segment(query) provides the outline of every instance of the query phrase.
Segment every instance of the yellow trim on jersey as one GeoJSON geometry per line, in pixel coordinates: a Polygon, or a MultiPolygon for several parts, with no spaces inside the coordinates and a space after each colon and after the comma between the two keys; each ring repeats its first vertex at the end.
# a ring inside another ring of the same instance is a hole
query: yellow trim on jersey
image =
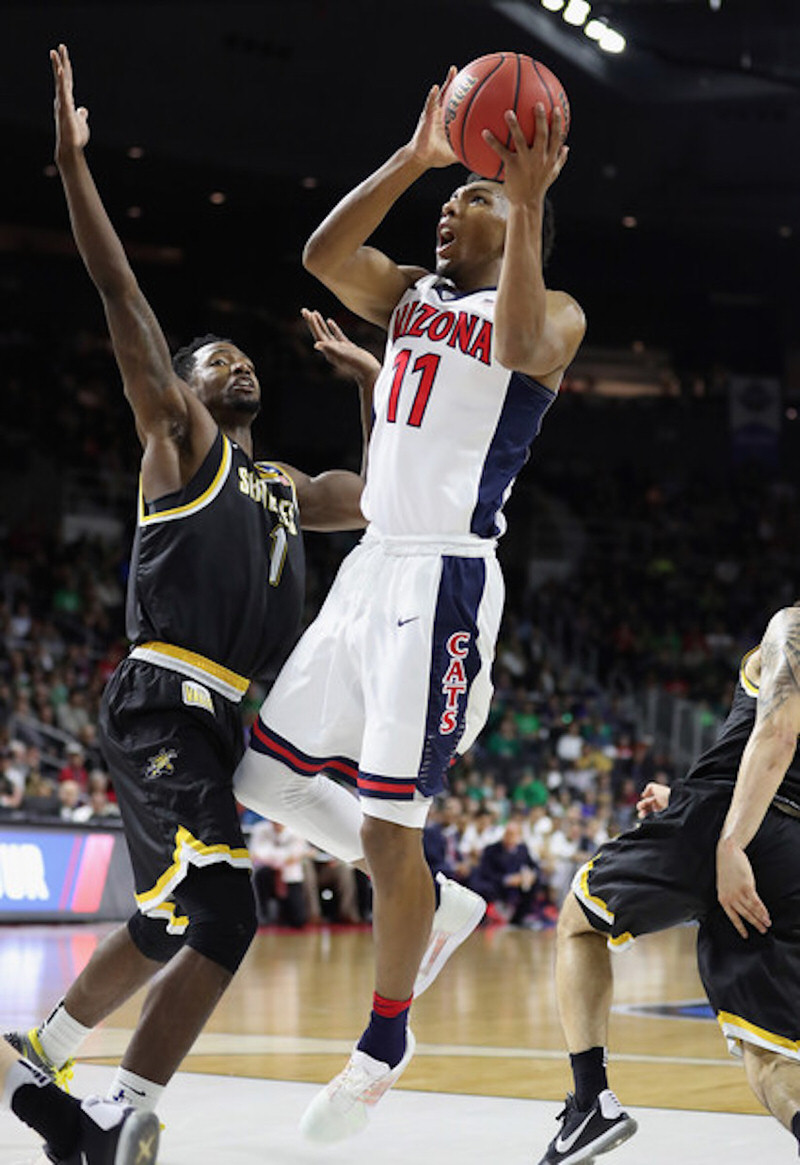
{"type": "Polygon", "coordinates": [[[206,845],[197,839],[183,826],[179,826],[176,831],[172,865],[164,872],[150,890],[135,895],[140,910],[146,914],[159,913],[165,900],[186,875],[190,865],[201,867],[223,861],[236,868],[252,869],[252,863],[247,848],[238,848],[234,849],[223,843],[206,845]]]}
{"type": "Polygon", "coordinates": [[[739,1038],[747,1040],[747,1036],[736,1036],[736,1032],[743,1032],[755,1037],[751,1042],[755,1042],[765,1047],[788,1054],[796,1058],[800,1058],[800,1042],[770,1032],[742,1018],[720,1010],[716,1016],[725,1035],[729,1038],[739,1038]],[[732,1030],[725,1031],[726,1027],[732,1030]]]}
{"type": "Polygon", "coordinates": [[[751,682],[745,674],[745,669],[747,662],[754,653],[760,648],[757,646],[746,653],[742,659],[740,665],[740,681],[745,692],[750,696],[757,697],[759,692],[759,687],[751,682]]]}
{"type": "Polygon", "coordinates": [[[295,480],[289,472],[285,469],[273,464],[259,461],[260,462],[254,462],[254,466],[261,476],[267,480],[279,480],[284,477],[288,482],[292,491],[293,500],[296,507],[298,505],[297,498],[297,489],[295,480]]]}
{"type": "Polygon", "coordinates": [[[232,452],[231,445],[227,437],[223,434],[223,449],[219,467],[212,481],[205,491],[196,499],[183,505],[162,511],[155,511],[149,514],[145,512],[144,502],[140,477],[139,494],[139,525],[150,525],[182,518],[198,511],[208,505],[215,498],[222,488],[228,476],[232,462],[232,452]]]}
{"type": "Polygon", "coordinates": [[[158,641],[149,641],[133,648],[130,652],[130,657],[140,659],[204,682],[228,699],[239,702],[247,691],[250,683],[249,679],[199,654],[177,646],[158,641]]]}
{"type": "MultiPolygon", "coordinates": [[[[615,916],[602,899],[590,893],[588,882],[588,876],[596,859],[591,859],[575,873],[572,885],[572,891],[587,908],[612,927],[615,921],[615,916]]],[[[607,942],[608,948],[615,952],[621,951],[635,941],[635,936],[629,932],[625,932],[619,936],[607,935],[607,942]]]]}
{"type": "Polygon", "coordinates": [[[609,924],[613,924],[615,917],[602,899],[591,894],[588,885],[588,875],[594,865],[595,859],[592,859],[577,871],[573,883],[573,890],[585,905],[609,924]]]}

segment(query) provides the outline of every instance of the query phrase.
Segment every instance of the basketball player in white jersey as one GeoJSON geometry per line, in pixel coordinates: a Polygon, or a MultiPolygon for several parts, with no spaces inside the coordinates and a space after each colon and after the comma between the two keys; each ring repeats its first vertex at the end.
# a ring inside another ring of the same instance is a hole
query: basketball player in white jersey
{"type": "Polygon", "coordinates": [[[505,181],[467,180],[443,205],[438,226],[435,273],[400,265],[366,243],[396,201],[425,171],[456,162],[444,132],[440,86],[432,87],[411,140],[336,206],[305,245],[304,264],[353,312],[388,331],[384,362],[374,390],[374,419],[362,507],[370,524],[364,539],[345,561],[319,616],[297,646],[262,709],[235,783],[239,800],[303,833],[320,826],[319,802],[324,799],[329,850],[344,858],[366,858],[374,893],[375,991],[370,1021],[344,1071],[315,1098],[300,1125],[309,1138],[332,1142],[360,1130],[372,1106],[401,1074],[414,1049],[407,1021],[411,999],[433,976],[417,978],[422,956],[432,959],[429,941],[438,891],[423,856],[422,833],[431,799],[445,789],[448,764],[473,743],[487,716],[492,691],[490,673],[503,602],[503,583],[494,547],[505,526],[501,509],[585,331],[584,313],[571,296],[544,287],[542,242],[546,193],[566,162],[561,113],[556,108],[550,129],[542,106],[537,107],[535,141],[529,148],[511,111],[507,115],[513,150],[486,136],[505,164],[505,181]],[[357,781],[360,807],[324,775],[322,770],[357,781]]]}

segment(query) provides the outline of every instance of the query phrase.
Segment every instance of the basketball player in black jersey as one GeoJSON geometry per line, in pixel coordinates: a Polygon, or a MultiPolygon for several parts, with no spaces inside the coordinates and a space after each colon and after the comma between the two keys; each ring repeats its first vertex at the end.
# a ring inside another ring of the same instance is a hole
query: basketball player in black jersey
{"type": "Polygon", "coordinates": [[[575,1093],[568,1096],[559,1131],[539,1165],[587,1162],[630,1137],[637,1127],[608,1088],[605,1069],[608,1019],[612,996],[611,950],[620,949],[640,935],[691,921],[699,921],[698,960],[702,982],[732,1051],[742,1056],[749,1084],[759,1100],[800,1141],[800,699],[800,605],[779,611],[770,621],[761,644],[743,659],[731,709],[716,743],[702,755],[675,789],[648,784],[639,803],[640,825],[605,845],[577,874],[559,919],[556,976],[560,1014],[575,1079],[575,1093]]]}
{"type": "MultiPolygon", "coordinates": [[[[286,467],[253,462],[251,426],[259,408],[260,386],[251,360],[230,341],[203,336],[176,356],[174,371],[163,333],[132,272],[98,194],[83,154],[89,137],[87,110],[74,107],[70,59],[64,46],[51,53],[55,85],[56,156],[78,249],[103,301],[115,353],[143,449],[138,520],[129,583],[127,622],[133,649],[108,683],[101,710],[101,739],[119,801],[134,872],[138,912],[104,942],[43,1027],[9,1039],[40,1067],[60,1069],[86,1032],[154,977],[138,1024],[111,1089],[112,1099],[150,1110],[202,1028],[243,958],[257,926],[248,859],[232,789],[232,774],[244,746],[238,704],[253,678],[269,681],[279,669],[298,632],[304,591],[301,527],[319,530],[364,527],[359,502],[363,482],[359,474],[334,471],[313,478],[286,467]]],[[[370,375],[378,363],[353,345],[351,371],[362,380],[362,416],[369,412],[370,375]]],[[[313,313],[306,315],[317,340],[344,340],[313,313]]]]}

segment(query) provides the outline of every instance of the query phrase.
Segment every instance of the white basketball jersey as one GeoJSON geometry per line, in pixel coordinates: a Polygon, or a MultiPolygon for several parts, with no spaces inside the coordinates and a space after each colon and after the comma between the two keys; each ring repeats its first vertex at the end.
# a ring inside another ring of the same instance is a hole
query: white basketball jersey
{"type": "Polygon", "coordinates": [[[370,441],[367,481],[362,500],[363,512],[379,533],[391,536],[436,536],[494,538],[506,529],[501,511],[541,425],[542,417],[557,394],[529,377],[505,369],[493,356],[493,334],[496,288],[461,294],[447,281],[431,274],[418,280],[400,299],[390,318],[384,364],[374,387],[374,425],[370,441]]]}

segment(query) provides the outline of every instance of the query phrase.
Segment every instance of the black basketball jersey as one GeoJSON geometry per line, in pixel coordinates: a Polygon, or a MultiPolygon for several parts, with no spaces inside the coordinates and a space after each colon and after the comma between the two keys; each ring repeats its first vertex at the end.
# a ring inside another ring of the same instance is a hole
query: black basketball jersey
{"type": "Polygon", "coordinates": [[[126,617],[127,635],[136,645],[155,640],[197,654],[242,677],[269,680],[274,678],[297,638],[304,597],[304,556],[294,484],[280,468],[252,460],[220,431],[198,472],[185,488],[145,505],[140,490],[138,519],[129,576],[126,617]]]}
{"type": "MultiPolygon", "coordinates": [[[[686,780],[701,779],[735,781],[743,752],[755,722],[758,688],[745,676],[745,664],[751,652],[743,660],[730,711],[715,742],[697,761],[687,775],[686,780]]],[[[777,792],[777,796],[800,806],[800,746],[798,746],[785,776],[777,792]]]]}

